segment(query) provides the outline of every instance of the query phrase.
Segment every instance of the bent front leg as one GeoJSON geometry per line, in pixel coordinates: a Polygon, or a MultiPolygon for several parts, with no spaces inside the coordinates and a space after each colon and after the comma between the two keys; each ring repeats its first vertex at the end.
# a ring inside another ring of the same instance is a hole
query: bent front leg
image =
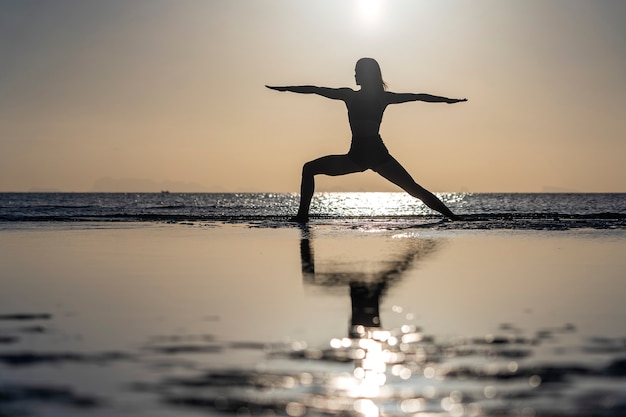
{"type": "Polygon", "coordinates": [[[300,195],[300,202],[298,212],[294,219],[295,221],[304,222],[308,221],[308,215],[312,198],[314,193],[315,185],[315,175],[321,174],[333,176],[344,175],[364,171],[357,165],[346,155],[328,155],[305,163],[302,170],[302,175],[300,195]]]}

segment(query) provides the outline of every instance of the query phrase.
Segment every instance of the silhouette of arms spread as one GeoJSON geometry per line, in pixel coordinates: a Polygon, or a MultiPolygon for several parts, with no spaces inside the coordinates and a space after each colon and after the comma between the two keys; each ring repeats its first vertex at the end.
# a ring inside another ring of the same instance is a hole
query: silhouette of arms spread
{"type": "Polygon", "coordinates": [[[426,102],[454,104],[455,103],[468,101],[466,98],[460,99],[455,99],[427,94],[404,93],[400,93],[386,92],[386,97],[389,104],[395,104],[408,102],[415,101],[422,101],[426,102]]]}
{"type": "Polygon", "coordinates": [[[278,91],[283,92],[291,92],[303,94],[316,94],[330,99],[341,100],[345,100],[349,94],[354,92],[351,88],[335,88],[321,87],[309,85],[297,86],[270,86],[266,85],[267,88],[278,91]]]}

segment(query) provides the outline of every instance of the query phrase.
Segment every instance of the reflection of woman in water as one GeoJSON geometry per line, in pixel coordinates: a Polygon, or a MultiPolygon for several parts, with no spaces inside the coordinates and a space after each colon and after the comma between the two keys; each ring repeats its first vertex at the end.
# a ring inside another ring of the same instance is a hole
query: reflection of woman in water
{"type": "Polygon", "coordinates": [[[371,58],[362,58],[356,63],[355,74],[356,84],[362,87],[356,91],[349,88],[332,88],[312,86],[266,86],[271,89],[306,94],[317,94],[330,99],[344,101],[347,107],[350,126],[352,133],[352,142],[349,152],[344,155],[329,155],[307,162],[303,167],[299,210],[294,220],[300,222],[307,222],[309,209],[314,190],[314,175],[321,174],[334,176],[360,172],[371,169],[425,203],[429,207],[452,219],[459,218],[433,194],[416,183],[405,169],[390,155],[379,134],[379,129],[384,110],[388,105],[413,101],[440,102],[451,104],[466,101],[466,99],[454,99],[426,94],[396,93],[385,91],[386,87],[377,61],[371,58]]]}
{"type": "Polygon", "coordinates": [[[356,335],[358,326],[369,328],[381,328],[380,311],[380,303],[387,290],[402,280],[415,263],[425,258],[436,251],[438,247],[438,240],[417,238],[392,239],[394,249],[386,256],[376,259],[368,258],[369,262],[346,263],[342,260],[334,257],[316,262],[314,254],[314,237],[306,224],[302,230],[300,245],[301,268],[303,283],[329,289],[349,287],[352,310],[349,332],[349,337],[361,337],[356,335]]]}

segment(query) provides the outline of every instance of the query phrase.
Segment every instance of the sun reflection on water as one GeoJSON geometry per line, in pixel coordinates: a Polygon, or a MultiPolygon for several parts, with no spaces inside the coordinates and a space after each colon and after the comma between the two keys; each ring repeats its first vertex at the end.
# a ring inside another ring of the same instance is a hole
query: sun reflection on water
{"type": "MultiPolygon", "coordinates": [[[[435,215],[437,214],[427,207],[422,201],[402,192],[323,192],[315,195],[313,199],[311,213],[315,215],[346,217],[418,216],[435,215]]],[[[446,205],[453,207],[459,206],[467,196],[467,193],[435,193],[446,205]]]]}
{"type": "MultiPolygon", "coordinates": [[[[356,412],[366,417],[377,417],[382,414],[378,404],[383,400],[391,396],[392,390],[384,388],[390,377],[405,381],[412,377],[414,371],[407,364],[407,356],[401,349],[409,350],[408,345],[414,345],[423,339],[423,335],[414,326],[405,325],[396,333],[377,327],[369,327],[361,325],[355,325],[351,332],[353,338],[335,338],[330,341],[330,347],[336,351],[336,356],[344,356],[350,358],[354,364],[354,370],[352,375],[344,374],[336,376],[330,384],[333,389],[354,400],[353,407],[356,412]],[[398,343],[404,339],[408,342],[398,343]]],[[[423,409],[426,399],[419,397],[411,397],[403,400],[400,406],[403,412],[410,413],[416,413],[423,409]]],[[[432,372],[431,378],[435,376],[434,367],[425,367],[423,371],[426,379],[432,372]]]]}

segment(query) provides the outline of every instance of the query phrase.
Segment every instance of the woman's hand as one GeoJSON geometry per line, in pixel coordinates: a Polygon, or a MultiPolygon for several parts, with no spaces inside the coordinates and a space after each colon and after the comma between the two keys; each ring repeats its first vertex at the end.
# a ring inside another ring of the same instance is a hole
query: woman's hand
{"type": "Polygon", "coordinates": [[[275,86],[270,86],[266,85],[267,88],[278,91],[284,92],[288,90],[288,88],[287,87],[275,86]]]}
{"type": "Polygon", "coordinates": [[[349,88],[336,88],[320,87],[311,85],[289,86],[272,86],[266,85],[267,88],[282,92],[290,92],[302,94],[316,94],[330,99],[341,100],[347,100],[350,95],[355,92],[349,88]]]}

